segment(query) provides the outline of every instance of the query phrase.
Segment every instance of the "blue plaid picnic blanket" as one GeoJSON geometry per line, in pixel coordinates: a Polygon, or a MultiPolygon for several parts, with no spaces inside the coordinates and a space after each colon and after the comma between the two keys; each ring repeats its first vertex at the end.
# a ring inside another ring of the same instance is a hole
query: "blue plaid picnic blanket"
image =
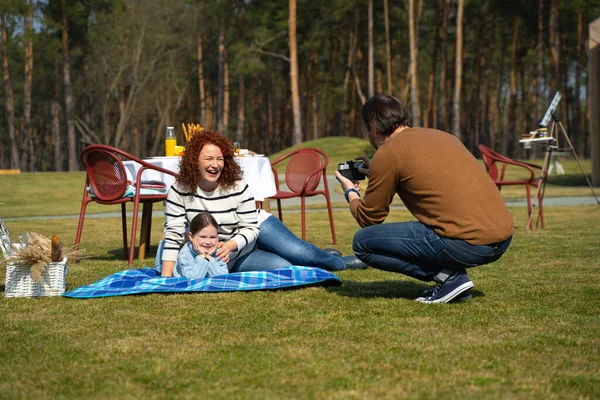
{"type": "Polygon", "coordinates": [[[234,273],[195,280],[184,278],[167,278],[159,276],[156,270],[149,268],[124,270],[108,276],[90,285],[79,287],[63,294],[64,297],[81,298],[93,298],[148,293],[212,292],[267,290],[313,286],[338,286],[342,284],[341,280],[334,274],[319,268],[296,266],[291,266],[268,271],[253,271],[234,273]]]}

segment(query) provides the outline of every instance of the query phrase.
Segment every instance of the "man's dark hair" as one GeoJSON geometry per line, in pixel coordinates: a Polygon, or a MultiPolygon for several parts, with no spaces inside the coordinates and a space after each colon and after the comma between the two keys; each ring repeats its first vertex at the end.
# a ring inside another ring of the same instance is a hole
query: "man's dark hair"
{"type": "Polygon", "coordinates": [[[395,96],[379,94],[372,97],[363,104],[361,113],[364,124],[369,131],[374,127],[376,132],[383,135],[388,136],[394,132],[399,127],[404,126],[411,127],[410,121],[411,116],[407,107],[398,99],[395,96]]]}

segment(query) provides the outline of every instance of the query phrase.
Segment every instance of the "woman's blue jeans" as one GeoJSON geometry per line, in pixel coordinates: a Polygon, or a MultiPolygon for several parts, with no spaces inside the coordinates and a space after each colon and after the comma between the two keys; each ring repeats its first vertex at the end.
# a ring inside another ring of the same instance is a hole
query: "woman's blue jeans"
{"type": "MultiPolygon", "coordinates": [[[[255,249],[247,255],[239,257],[233,263],[229,263],[230,272],[259,271],[270,270],[292,265],[316,267],[328,270],[343,270],[345,266],[341,258],[327,253],[310,243],[302,240],[293,233],[277,218],[271,215],[261,223],[259,235],[255,249]]],[[[157,251],[155,269],[160,270],[162,256],[163,242],[162,240],[157,251]]]]}
{"type": "Polygon", "coordinates": [[[440,272],[444,269],[460,270],[494,262],[502,256],[509,246],[512,238],[507,239],[501,242],[488,245],[477,246],[460,239],[445,238],[437,234],[429,227],[417,221],[398,223],[387,223],[369,226],[361,229],[355,234],[353,241],[353,251],[360,260],[375,268],[387,271],[401,273],[423,281],[431,281],[440,272]]]}
{"type": "Polygon", "coordinates": [[[259,270],[272,269],[284,266],[294,265],[315,267],[330,270],[343,270],[345,265],[341,258],[325,252],[314,245],[299,238],[292,232],[276,217],[272,215],[261,223],[259,236],[257,242],[257,249],[247,256],[240,267],[240,270],[246,270],[249,266],[253,270],[259,270]],[[285,261],[286,265],[283,265],[281,260],[285,261]]]}

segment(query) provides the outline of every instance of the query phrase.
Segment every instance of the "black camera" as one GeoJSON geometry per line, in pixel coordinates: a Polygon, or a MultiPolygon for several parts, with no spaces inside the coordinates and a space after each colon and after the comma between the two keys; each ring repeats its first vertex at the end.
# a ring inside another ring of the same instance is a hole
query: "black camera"
{"type": "Polygon", "coordinates": [[[359,161],[346,161],[339,163],[337,169],[341,174],[343,176],[348,179],[352,181],[364,180],[367,176],[359,171],[359,168],[364,168],[365,166],[363,162],[359,161]]]}

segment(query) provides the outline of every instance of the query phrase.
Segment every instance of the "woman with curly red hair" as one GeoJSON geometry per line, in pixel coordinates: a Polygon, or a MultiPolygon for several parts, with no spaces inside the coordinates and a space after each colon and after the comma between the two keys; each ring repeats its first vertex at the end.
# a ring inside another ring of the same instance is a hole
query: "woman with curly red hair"
{"type": "Polygon", "coordinates": [[[257,212],[253,193],[247,183],[242,180],[242,170],[234,158],[234,150],[230,139],[213,132],[203,132],[193,136],[187,145],[180,163],[180,169],[177,179],[169,191],[165,211],[165,234],[157,255],[157,268],[161,269],[161,276],[171,276],[190,221],[201,211],[208,211],[217,220],[219,241],[216,257],[227,263],[230,272],[236,272],[256,270],[269,270],[291,265],[311,266],[332,270],[367,267],[353,256],[341,257],[330,254],[298,238],[275,217],[263,211],[257,212]]]}

